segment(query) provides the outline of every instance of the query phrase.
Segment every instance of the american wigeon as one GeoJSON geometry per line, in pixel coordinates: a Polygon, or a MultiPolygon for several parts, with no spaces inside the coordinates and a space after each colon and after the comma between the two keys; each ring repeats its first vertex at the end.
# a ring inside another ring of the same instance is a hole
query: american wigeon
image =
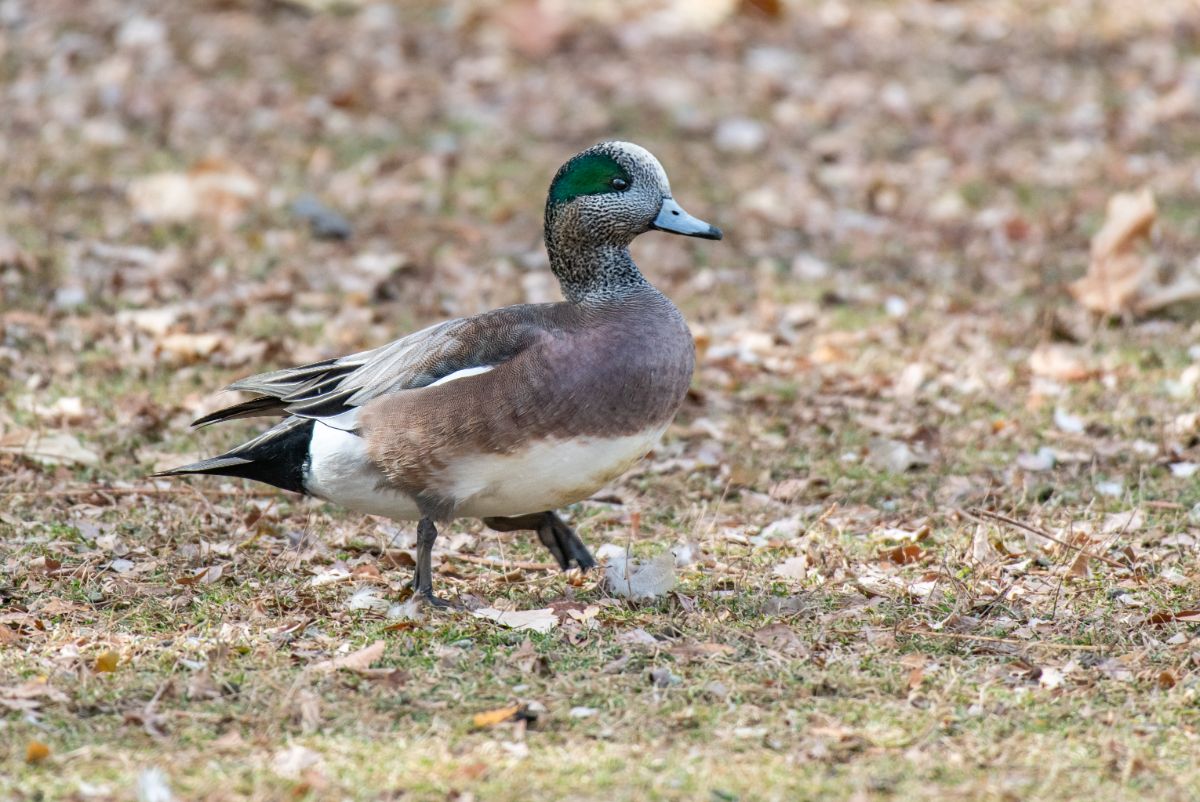
{"type": "Polygon", "coordinates": [[[631,142],[605,142],[578,153],[559,169],[550,187],[544,218],[546,249],[566,302],[518,305],[444,322],[367,352],[253,376],[233,383],[228,389],[256,393],[256,397],[200,418],[195,426],[246,417],[284,416],[279,424],[225,454],[155,475],[214,474],[248,478],[337,503],[354,510],[401,520],[419,520],[414,590],[433,603],[431,556],[439,525],[461,516],[478,517],[497,530],[533,529],[565,570],[573,562],[584,570],[596,564],[588,549],[553,509],[584,499],[626,470],[654,446],[674,416],[690,384],[694,362],[693,341],[680,311],[643,277],[627,249],[634,237],[653,229],[709,239],[721,239],[720,230],[688,214],[673,200],[665,171],[652,154],[631,142]]]}

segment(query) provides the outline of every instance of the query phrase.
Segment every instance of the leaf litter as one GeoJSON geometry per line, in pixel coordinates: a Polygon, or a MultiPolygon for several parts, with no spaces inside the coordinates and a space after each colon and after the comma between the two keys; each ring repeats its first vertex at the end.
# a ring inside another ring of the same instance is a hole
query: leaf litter
{"type": "Polygon", "coordinates": [[[422,11],[368,3],[195,6],[130,14],[122,4],[96,3],[85,18],[52,4],[8,3],[0,11],[6,109],[0,132],[0,364],[7,404],[0,406],[0,642],[10,677],[0,687],[10,748],[1,781],[67,798],[126,794],[154,762],[170,768],[168,787],[217,798],[231,770],[290,795],[398,795],[418,775],[465,798],[509,793],[559,798],[597,771],[618,797],[676,781],[671,766],[692,766],[679,794],[804,797],[816,792],[927,795],[961,779],[957,794],[1035,798],[1063,775],[1088,799],[1194,787],[1187,708],[1194,664],[1197,427],[1200,345],[1182,304],[1196,297],[1194,58],[1186,46],[1195,11],[1188,3],[1124,4],[712,3],[685,15],[671,2],[563,5],[516,0],[422,11]],[[144,474],[234,441],[240,432],[187,433],[187,423],[222,402],[212,390],[245,373],[361,350],[452,315],[558,296],[539,247],[540,197],[563,152],[605,137],[633,138],[660,155],[688,208],[730,229],[718,250],[667,237],[639,239],[638,260],[694,326],[698,373],[679,419],[646,462],[567,513],[588,544],[615,544],[604,572],[559,576],[529,533],[497,535],[464,520],[438,540],[438,580],[479,614],[431,611],[405,600],[412,531],[230,480],[151,484],[144,474]],[[466,733],[474,715],[544,700],[548,734],[515,719],[466,733]],[[34,741],[53,750],[41,765],[24,761],[34,741]],[[1078,55],[1104,53],[1104,80],[1078,55]]]}

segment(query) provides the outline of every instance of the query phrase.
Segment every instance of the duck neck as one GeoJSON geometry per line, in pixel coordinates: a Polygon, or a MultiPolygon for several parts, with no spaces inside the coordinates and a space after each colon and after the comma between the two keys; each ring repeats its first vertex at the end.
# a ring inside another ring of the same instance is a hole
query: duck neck
{"type": "Polygon", "coordinates": [[[634,262],[627,246],[608,243],[573,244],[569,247],[558,245],[548,235],[546,243],[551,269],[559,281],[564,297],[574,304],[618,299],[629,293],[651,287],[634,262]]]}

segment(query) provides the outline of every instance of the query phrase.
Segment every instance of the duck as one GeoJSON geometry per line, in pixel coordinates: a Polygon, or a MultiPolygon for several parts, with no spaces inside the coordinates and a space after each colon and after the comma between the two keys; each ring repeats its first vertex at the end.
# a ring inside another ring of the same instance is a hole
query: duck
{"type": "Polygon", "coordinates": [[[649,151],[631,142],[603,141],[572,156],[553,175],[544,210],[544,244],[564,299],[556,303],[520,304],[439,323],[371,350],[251,376],[225,387],[254,396],[197,419],[194,428],[254,416],[280,418],[270,429],[221,455],[154,474],[155,478],[197,474],[245,478],[333,503],[356,512],[418,523],[412,591],[437,608],[456,605],[433,594],[432,550],[440,529],[461,517],[478,518],[495,531],[534,531],[562,569],[591,569],[596,563],[587,546],[555,510],[592,496],[651,451],[675,416],[691,384],[695,358],[692,335],[679,309],[646,279],[630,255],[630,243],[642,233],[656,231],[720,241],[722,230],[687,213],[674,198],[664,168],[649,151]]]}

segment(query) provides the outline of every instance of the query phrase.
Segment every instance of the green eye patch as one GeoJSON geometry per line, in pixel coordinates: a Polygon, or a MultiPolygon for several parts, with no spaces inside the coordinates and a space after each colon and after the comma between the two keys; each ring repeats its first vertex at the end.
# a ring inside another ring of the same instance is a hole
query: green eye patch
{"type": "Polygon", "coordinates": [[[565,203],[579,196],[599,194],[620,191],[612,186],[613,179],[622,179],[627,185],[631,183],[630,175],[610,156],[600,153],[587,153],[569,161],[559,173],[551,186],[549,194],[552,203],[565,203]]]}

